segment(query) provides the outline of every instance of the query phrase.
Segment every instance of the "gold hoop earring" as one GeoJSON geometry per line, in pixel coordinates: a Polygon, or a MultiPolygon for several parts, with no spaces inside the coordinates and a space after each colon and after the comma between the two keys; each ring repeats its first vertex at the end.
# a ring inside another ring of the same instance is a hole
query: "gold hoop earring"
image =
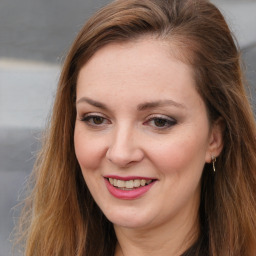
{"type": "Polygon", "coordinates": [[[212,161],[213,171],[216,172],[215,166],[216,158],[215,156],[210,157],[212,158],[212,161]]]}

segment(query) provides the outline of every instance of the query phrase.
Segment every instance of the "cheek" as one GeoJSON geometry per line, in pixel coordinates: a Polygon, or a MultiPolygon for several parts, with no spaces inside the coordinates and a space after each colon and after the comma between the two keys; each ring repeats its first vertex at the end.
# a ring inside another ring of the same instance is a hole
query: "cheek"
{"type": "Polygon", "coordinates": [[[76,128],[75,131],[74,135],[74,139],[75,151],[77,159],[80,165],[82,170],[86,169],[89,170],[93,170],[99,167],[100,160],[104,154],[104,148],[103,141],[98,138],[89,135],[82,131],[78,128],[76,128]]]}
{"type": "Polygon", "coordinates": [[[149,146],[152,150],[150,154],[153,162],[157,165],[157,169],[158,169],[165,173],[171,173],[175,174],[180,173],[187,171],[196,172],[201,172],[205,163],[206,143],[206,138],[205,140],[201,138],[200,139],[195,136],[187,136],[183,134],[182,136],[175,136],[161,143],[159,143],[155,146],[149,146]]]}

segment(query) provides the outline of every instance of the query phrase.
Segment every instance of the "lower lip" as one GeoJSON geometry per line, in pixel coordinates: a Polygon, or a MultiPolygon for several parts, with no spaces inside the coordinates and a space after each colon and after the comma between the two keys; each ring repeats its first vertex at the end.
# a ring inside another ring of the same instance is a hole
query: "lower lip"
{"type": "Polygon", "coordinates": [[[154,181],[147,185],[142,187],[137,188],[130,190],[122,190],[117,188],[110,184],[109,180],[107,179],[105,179],[105,181],[107,188],[110,193],[110,194],[119,199],[127,200],[131,200],[139,198],[152,188],[156,181],[154,181]]]}

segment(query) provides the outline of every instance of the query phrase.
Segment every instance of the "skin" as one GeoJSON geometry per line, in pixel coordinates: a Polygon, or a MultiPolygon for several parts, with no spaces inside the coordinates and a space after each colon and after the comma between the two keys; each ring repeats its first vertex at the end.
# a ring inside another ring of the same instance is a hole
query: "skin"
{"type": "Polygon", "coordinates": [[[218,156],[222,147],[221,130],[218,124],[210,125],[205,105],[195,88],[195,84],[191,67],[175,58],[170,53],[170,44],[161,40],[143,38],[139,40],[126,43],[113,43],[103,47],[83,66],[79,73],[77,84],[77,117],[74,138],[76,155],[80,165],[84,178],[93,197],[105,215],[114,225],[118,240],[116,255],[178,255],[191,245],[198,235],[198,209],[200,202],[200,184],[203,168],[206,162],[211,162],[211,155],[218,156]],[[152,177],[157,180],[150,190],[140,197],[133,200],[118,199],[110,194],[105,184],[104,175],[152,177]],[[144,104],[150,102],[157,102],[161,104],[144,104]]]}

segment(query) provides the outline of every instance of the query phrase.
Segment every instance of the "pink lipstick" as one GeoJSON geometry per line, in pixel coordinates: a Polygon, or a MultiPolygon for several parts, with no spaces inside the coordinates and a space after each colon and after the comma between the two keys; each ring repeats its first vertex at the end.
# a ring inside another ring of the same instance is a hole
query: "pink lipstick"
{"type": "Polygon", "coordinates": [[[111,195],[119,199],[130,200],[139,198],[152,188],[152,186],[158,181],[154,178],[142,177],[135,176],[123,177],[111,175],[109,176],[105,176],[104,178],[106,186],[111,195]]]}

